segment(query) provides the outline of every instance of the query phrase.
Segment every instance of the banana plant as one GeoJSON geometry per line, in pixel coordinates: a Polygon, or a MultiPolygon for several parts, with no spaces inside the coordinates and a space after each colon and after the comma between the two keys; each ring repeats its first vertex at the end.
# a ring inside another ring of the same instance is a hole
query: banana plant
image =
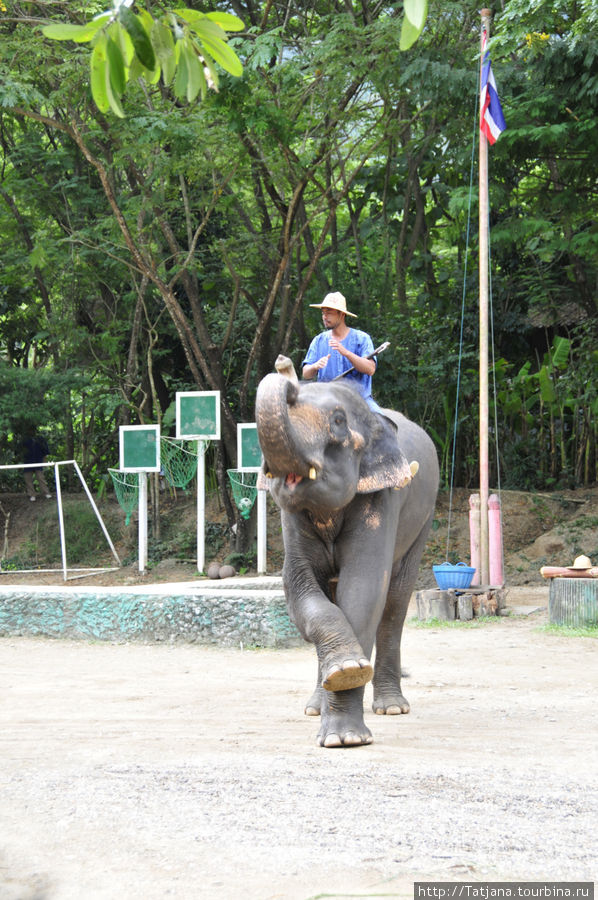
{"type": "Polygon", "coordinates": [[[45,26],[42,30],[45,37],[54,40],[91,44],[90,81],[92,96],[99,110],[106,114],[109,110],[122,119],[125,115],[122,100],[128,83],[140,77],[150,84],[157,84],[161,78],[165,86],[170,86],[178,100],[192,102],[200,95],[204,98],[209,88],[218,89],[218,66],[238,78],[244,69],[237,55],[229,45],[227,32],[238,32],[245,28],[243,21],[230,13],[217,11],[205,13],[183,7],[176,7],[155,19],[142,5],[131,0],[113,0],[113,8],[98,15],[84,25],[60,23],[45,26]]]}
{"type": "Polygon", "coordinates": [[[544,414],[548,412],[549,424],[551,467],[551,475],[555,478],[558,470],[567,471],[567,452],[565,434],[563,426],[565,415],[565,406],[570,405],[571,401],[562,396],[562,391],[559,387],[559,372],[563,372],[567,368],[571,346],[570,340],[564,337],[556,336],[552,345],[544,356],[543,363],[537,375],[540,399],[540,425],[543,426],[544,414]],[[557,423],[561,424],[557,430],[557,423]],[[559,455],[561,460],[556,460],[559,455]]]}

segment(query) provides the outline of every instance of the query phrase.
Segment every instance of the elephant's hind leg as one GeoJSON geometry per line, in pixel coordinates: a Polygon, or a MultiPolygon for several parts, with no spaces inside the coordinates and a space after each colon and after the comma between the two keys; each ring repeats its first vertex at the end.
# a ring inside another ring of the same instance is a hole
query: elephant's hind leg
{"type": "Polygon", "coordinates": [[[305,705],[304,710],[305,715],[310,716],[320,716],[324,690],[321,684],[321,668],[318,664],[318,670],[315,690],[305,705]]]}
{"type": "Polygon", "coordinates": [[[389,589],[385,609],[377,631],[376,640],[376,664],[373,682],[374,694],[372,708],[377,715],[397,715],[409,713],[410,706],[401,689],[401,652],[400,647],[403,627],[412,591],[415,584],[422,554],[429,530],[429,521],[401,562],[399,568],[395,573],[389,589]]]}

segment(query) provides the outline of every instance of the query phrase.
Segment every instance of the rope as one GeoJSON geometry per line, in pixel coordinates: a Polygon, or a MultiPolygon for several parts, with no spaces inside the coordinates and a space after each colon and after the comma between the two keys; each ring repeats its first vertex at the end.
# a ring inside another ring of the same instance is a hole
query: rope
{"type": "MultiPolygon", "coordinates": [[[[494,335],[494,319],[493,315],[492,292],[491,253],[490,240],[488,238],[488,244],[489,264],[488,268],[489,274],[489,293],[490,315],[491,341],[492,365],[492,382],[494,405],[494,437],[497,473],[497,488],[502,521],[502,516],[501,471],[498,438],[498,417],[497,413],[498,405],[497,400],[496,369],[494,335]]],[[[504,557],[504,541],[501,539],[501,545],[502,557],[501,561],[503,575],[505,570],[504,557]]],[[[489,222],[488,224],[488,234],[490,231],[489,222]]]]}
{"type": "Polygon", "coordinates": [[[476,131],[479,101],[479,67],[476,86],[476,99],[472,137],[471,159],[470,166],[470,183],[467,219],[465,259],[462,295],[459,349],[455,406],[453,433],[453,444],[452,449],[448,515],[446,552],[445,559],[449,561],[450,539],[452,517],[457,431],[458,425],[459,402],[463,349],[466,289],[471,219],[472,193],[476,140],[476,131]]]}

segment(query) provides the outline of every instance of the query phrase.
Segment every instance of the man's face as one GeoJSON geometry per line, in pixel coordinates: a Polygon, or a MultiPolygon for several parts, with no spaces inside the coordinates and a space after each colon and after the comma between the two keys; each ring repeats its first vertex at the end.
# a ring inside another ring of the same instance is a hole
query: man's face
{"type": "Polygon", "coordinates": [[[332,330],[339,325],[344,315],[336,310],[328,307],[322,307],[321,311],[324,328],[332,330]]]}

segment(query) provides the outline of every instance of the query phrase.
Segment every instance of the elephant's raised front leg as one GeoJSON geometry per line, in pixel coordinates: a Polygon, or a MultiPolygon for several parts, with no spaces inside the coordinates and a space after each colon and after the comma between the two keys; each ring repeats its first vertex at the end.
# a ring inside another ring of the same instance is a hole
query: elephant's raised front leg
{"type": "Polygon", "coordinates": [[[321,666],[318,667],[318,679],[315,690],[305,705],[304,714],[310,716],[317,716],[321,714],[322,706],[325,702],[325,692],[331,692],[330,684],[344,684],[344,687],[338,687],[338,691],[345,691],[356,686],[361,687],[371,679],[373,674],[372,667],[367,659],[363,658],[361,666],[353,661],[345,661],[345,667],[329,672],[328,678],[323,683],[321,673],[321,666]]]}
{"type": "Polygon", "coordinates": [[[321,724],[317,739],[319,745],[327,748],[357,746],[370,744],[373,739],[371,732],[365,723],[363,715],[363,701],[364,687],[359,687],[354,689],[337,692],[325,692],[322,698],[321,713],[321,724]]]}
{"type": "Polygon", "coordinates": [[[303,637],[316,647],[319,667],[319,685],[327,692],[342,692],[364,686],[373,676],[373,668],[343,610],[329,599],[313,577],[307,576],[300,590],[293,590],[296,580],[287,576],[287,564],[285,559],[285,591],[290,615],[303,637]]]}

